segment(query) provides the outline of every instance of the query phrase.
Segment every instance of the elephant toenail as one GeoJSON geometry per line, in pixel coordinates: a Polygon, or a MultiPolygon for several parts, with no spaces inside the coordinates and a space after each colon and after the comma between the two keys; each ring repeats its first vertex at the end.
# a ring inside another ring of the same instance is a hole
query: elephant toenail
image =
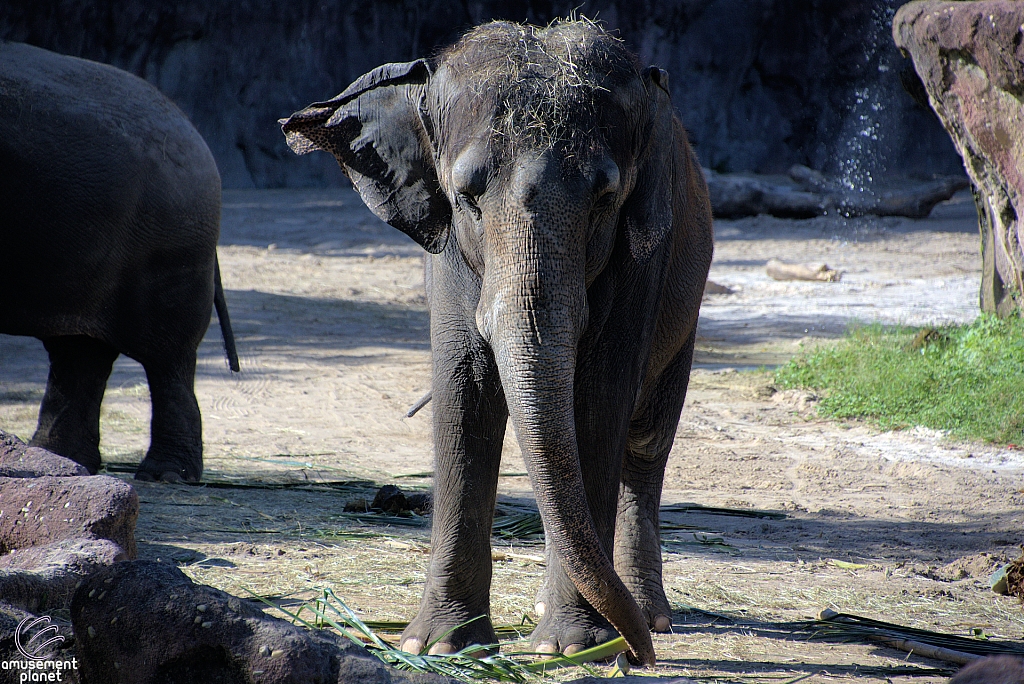
{"type": "Polygon", "coordinates": [[[539,616],[543,616],[546,610],[546,606],[544,602],[537,602],[535,605],[535,613],[539,616]]]}
{"type": "Polygon", "coordinates": [[[456,652],[456,650],[451,644],[443,642],[433,644],[429,651],[429,655],[449,655],[456,652]]]}
{"type": "Polygon", "coordinates": [[[653,621],[653,631],[662,633],[671,631],[671,620],[668,616],[662,615],[657,615],[653,621]]]}
{"type": "Polygon", "coordinates": [[[424,646],[423,642],[416,638],[411,638],[401,643],[401,649],[406,652],[417,655],[422,653],[424,646]]]}
{"type": "Polygon", "coordinates": [[[137,471],[135,475],[135,479],[139,481],[146,482],[155,482],[156,480],[154,476],[150,473],[145,471],[137,471]]]}
{"type": "Polygon", "coordinates": [[[463,654],[473,658],[482,659],[494,655],[499,651],[493,648],[486,648],[478,644],[471,644],[470,646],[463,650],[463,654]]]}
{"type": "Polygon", "coordinates": [[[174,471],[167,471],[161,474],[160,480],[168,483],[177,484],[183,482],[182,476],[178,473],[174,471]]]}
{"type": "Polygon", "coordinates": [[[570,644],[564,649],[563,653],[567,656],[571,656],[584,650],[585,650],[585,646],[581,644],[570,644]]]}
{"type": "Polygon", "coordinates": [[[555,654],[559,652],[558,649],[557,644],[550,642],[542,642],[536,646],[535,651],[542,654],[555,654]]]}

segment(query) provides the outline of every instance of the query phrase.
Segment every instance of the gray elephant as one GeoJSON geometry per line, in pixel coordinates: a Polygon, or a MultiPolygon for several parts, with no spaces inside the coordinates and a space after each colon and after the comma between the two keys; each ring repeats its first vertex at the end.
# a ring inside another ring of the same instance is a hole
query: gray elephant
{"type": "Polygon", "coordinates": [[[711,214],[704,180],[670,100],[667,75],[655,67],[642,69],[621,42],[589,21],[563,21],[544,28],[499,22],[477,27],[433,60],[384,65],[357,80],[335,99],[311,105],[281,122],[289,144],[299,154],[322,148],[334,154],[368,206],[384,220],[410,235],[430,253],[427,270],[433,362],[433,430],[436,464],[431,558],[421,608],[401,638],[405,650],[442,652],[497,641],[488,614],[491,571],[490,536],[504,430],[509,416],[528,468],[548,541],[547,574],[537,605],[542,617],[532,636],[538,651],[571,653],[621,632],[639,663],[655,662],[649,629],[668,631],[672,613],[661,582],[659,507],[664,470],[686,393],[699,306],[713,250],[711,214]]]}
{"type": "Polygon", "coordinates": [[[142,480],[198,481],[202,473],[201,415],[193,390],[197,348],[209,324],[215,302],[233,371],[238,368],[216,257],[220,214],[220,181],[215,162],[202,138],[179,109],[146,81],[115,68],[21,44],[0,42],[0,246],[0,333],[33,336],[43,341],[50,358],[49,375],[33,443],[73,459],[94,472],[100,467],[98,412],[113,362],[122,353],[140,362],[146,371],[152,402],[151,445],[135,476],[142,480]]]}

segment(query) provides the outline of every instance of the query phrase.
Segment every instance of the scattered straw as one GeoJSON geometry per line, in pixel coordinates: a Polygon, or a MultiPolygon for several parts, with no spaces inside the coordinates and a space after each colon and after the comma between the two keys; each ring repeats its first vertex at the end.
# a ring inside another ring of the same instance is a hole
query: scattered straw
{"type": "MultiPolygon", "coordinates": [[[[506,656],[499,653],[497,644],[469,646],[453,654],[431,655],[429,649],[453,631],[465,625],[458,625],[426,645],[420,654],[410,654],[401,650],[375,632],[372,624],[392,632],[408,625],[400,622],[372,623],[364,622],[330,589],[324,589],[318,598],[303,603],[293,612],[283,607],[281,602],[274,602],[262,596],[249,592],[256,598],[289,616],[294,622],[312,629],[330,629],[364,647],[383,662],[398,669],[437,674],[454,678],[464,682],[490,681],[523,683],[545,679],[544,674],[555,669],[567,667],[582,667],[591,675],[602,676],[585,663],[612,657],[626,649],[625,641],[621,637],[571,656],[543,654],[532,652],[515,652],[506,656]]],[[[519,628],[504,628],[504,632],[521,639],[524,625],[519,628]]]]}

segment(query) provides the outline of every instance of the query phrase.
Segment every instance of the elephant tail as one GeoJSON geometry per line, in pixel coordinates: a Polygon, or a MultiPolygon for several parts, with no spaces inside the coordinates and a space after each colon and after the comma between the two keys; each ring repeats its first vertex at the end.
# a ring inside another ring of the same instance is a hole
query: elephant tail
{"type": "Polygon", "coordinates": [[[225,350],[231,371],[239,372],[240,368],[233,331],[231,325],[220,274],[219,261],[215,256],[215,281],[214,304],[218,317],[224,342],[225,350]]]}

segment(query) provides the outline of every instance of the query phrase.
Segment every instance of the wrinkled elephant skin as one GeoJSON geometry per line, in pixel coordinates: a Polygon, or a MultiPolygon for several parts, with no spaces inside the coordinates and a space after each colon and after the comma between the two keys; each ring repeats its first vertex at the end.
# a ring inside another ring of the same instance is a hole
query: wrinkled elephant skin
{"type": "Polygon", "coordinates": [[[547,575],[537,604],[544,614],[533,634],[536,649],[571,653],[621,632],[638,662],[655,662],[649,629],[668,630],[671,613],[662,585],[658,514],[664,471],[689,379],[698,309],[712,254],[712,230],[706,185],[670,100],[667,74],[654,67],[643,69],[619,41],[588,21],[564,21],[544,29],[500,22],[478,27],[433,60],[385,65],[363,76],[332,100],[311,105],[281,123],[290,144],[299,154],[322,148],[334,154],[368,206],[384,220],[415,238],[431,255],[426,266],[433,356],[433,413],[436,466],[431,560],[420,612],[403,634],[403,647],[414,652],[435,641],[434,653],[497,640],[488,619],[489,605],[491,524],[505,423],[509,416],[527,465],[548,539],[547,575]]]}

